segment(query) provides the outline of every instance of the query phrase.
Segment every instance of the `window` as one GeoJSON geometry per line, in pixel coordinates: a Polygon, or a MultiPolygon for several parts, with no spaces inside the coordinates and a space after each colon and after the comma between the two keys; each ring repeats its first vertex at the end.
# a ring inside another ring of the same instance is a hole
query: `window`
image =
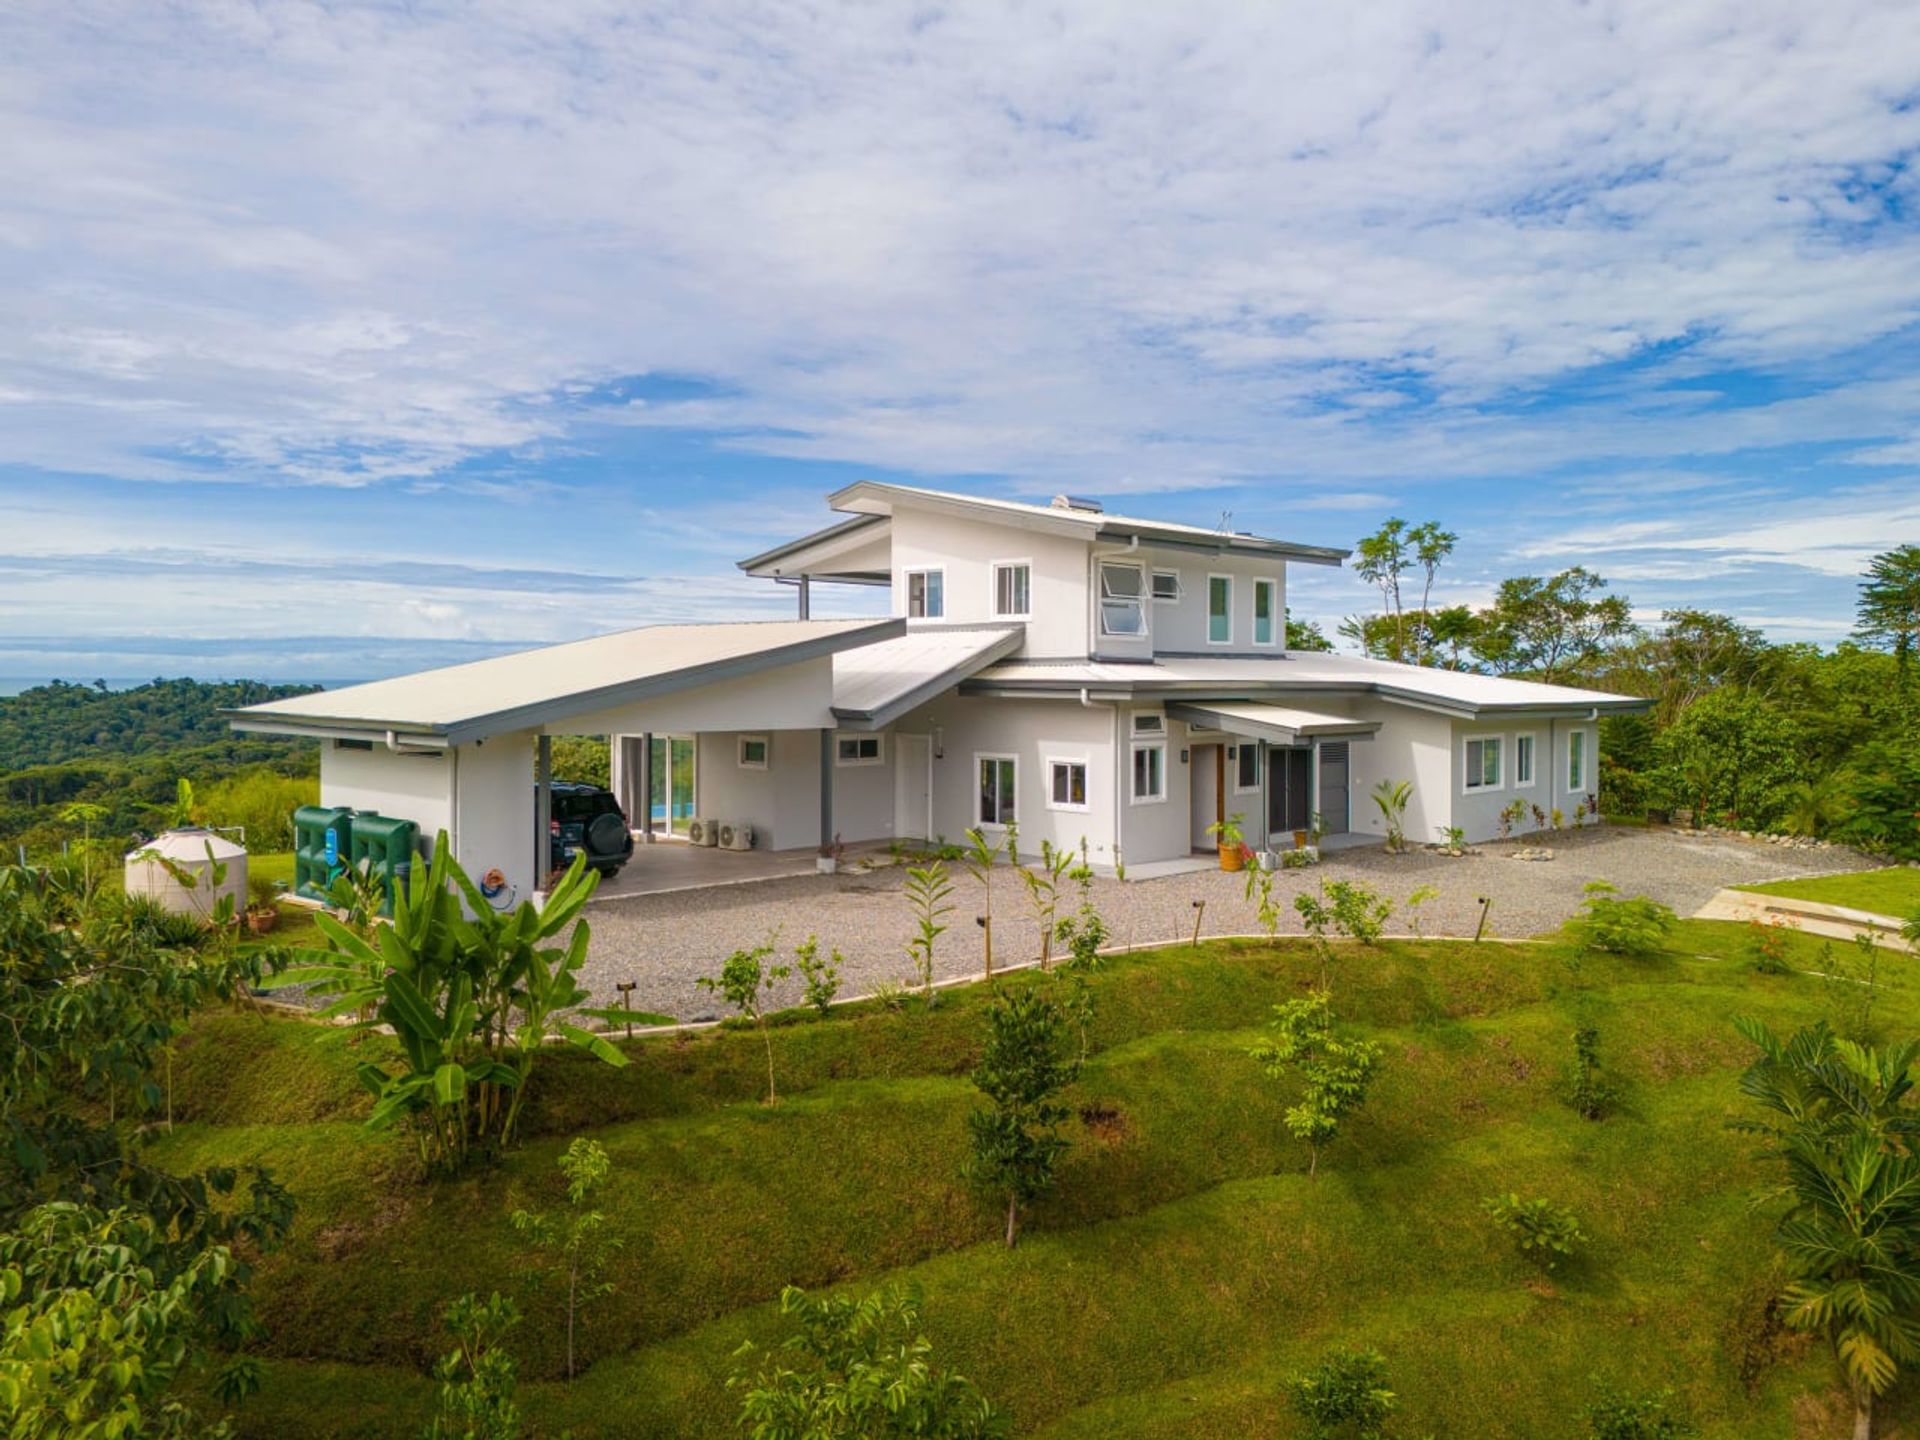
{"type": "Polygon", "coordinates": [[[335,739],[333,743],[335,750],[352,750],[369,751],[373,748],[371,740],[349,739],[335,739]]]}
{"type": "Polygon", "coordinates": [[[1087,790],[1087,763],[1082,759],[1054,759],[1049,761],[1049,808],[1059,810],[1084,811],[1088,809],[1087,790]]]}
{"type": "Polygon", "coordinates": [[[841,736],[837,738],[837,763],[842,767],[876,765],[884,761],[880,735],[861,735],[857,736],[841,736]]]}
{"type": "Polygon", "coordinates": [[[1013,757],[997,756],[979,756],[977,760],[979,789],[978,820],[983,825],[1003,827],[1014,822],[1016,818],[1017,762],[1013,757]]]}
{"type": "Polygon", "coordinates": [[[1256,792],[1260,788],[1261,766],[1261,751],[1258,743],[1244,741],[1237,746],[1235,780],[1236,793],[1256,792]]]}
{"type": "Polygon", "coordinates": [[[1232,640],[1232,621],[1231,614],[1232,592],[1232,579],[1228,576],[1214,575],[1209,577],[1208,586],[1209,605],[1207,639],[1209,644],[1230,644],[1232,640]]]}
{"type": "Polygon", "coordinates": [[[906,571],[907,597],[907,617],[912,618],[942,618],[944,613],[944,571],[936,568],[910,570],[906,571]]]}
{"type": "Polygon", "coordinates": [[[1275,605],[1276,583],[1270,579],[1256,579],[1253,588],[1253,643],[1257,645],[1272,645],[1275,639],[1275,605]]]}
{"type": "Polygon", "coordinates": [[[1100,567],[1100,631],[1105,636],[1144,636],[1147,632],[1143,589],[1145,581],[1142,570],[1134,565],[1103,563],[1100,567]]]}
{"type": "Polygon", "coordinates": [[[1152,598],[1157,601],[1178,601],[1183,595],[1179,571],[1165,571],[1155,570],[1151,576],[1151,590],[1152,598]]]}
{"type": "Polygon", "coordinates": [[[1134,803],[1147,803],[1163,801],[1166,797],[1165,772],[1166,746],[1162,743],[1136,744],[1132,754],[1132,798],[1134,803]]]}
{"type": "Polygon", "coordinates": [[[1160,735],[1165,733],[1165,715],[1156,712],[1134,714],[1132,724],[1133,733],[1137,735],[1160,735]]]}
{"type": "Polygon", "coordinates": [[[1535,738],[1533,734],[1520,734],[1515,736],[1514,769],[1514,783],[1516,787],[1531,787],[1535,782],[1534,768],[1535,738]]]}
{"type": "Polygon", "coordinates": [[[1479,737],[1465,741],[1465,770],[1464,785],[1467,790],[1495,789],[1501,787],[1501,737],[1479,737]]]}
{"type": "Polygon", "coordinates": [[[1002,562],[994,564],[994,612],[997,617],[1010,618],[1024,618],[1030,615],[1030,586],[1031,566],[1024,562],[1002,562]]]}
{"type": "Polygon", "coordinates": [[[741,735],[738,739],[738,766],[743,769],[764,770],[768,769],[769,745],[767,737],[741,735]]]}
{"type": "Polygon", "coordinates": [[[1571,792],[1585,790],[1585,751],[1586,731],[1576,730],[1569,733],[1568,772],[1567,788],[1571,792]]]}

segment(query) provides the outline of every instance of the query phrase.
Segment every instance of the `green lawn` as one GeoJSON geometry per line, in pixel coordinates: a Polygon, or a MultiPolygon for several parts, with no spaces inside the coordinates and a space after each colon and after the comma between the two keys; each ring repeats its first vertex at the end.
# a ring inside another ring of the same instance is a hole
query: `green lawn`
{"type": "Polygon", "coordinates": [[[1920,869],[1897,866],[1883,869],[1736,887],[1753,892],[1839,905],[1904,920],[1920,912],[1920,869]]]}
{"type": "MultiPolygon", "coordinates": [[[[1334,1343],[1374,1345],[1388,1356],[1408,1435],[1569,1437],[1596,1375],[1640,1388],[1671,1385],[1709,1438],[1814,1436],[1841,1408],[1829,1359],[1767,1321],[1768,1228],[1748,1205],[1765,1173],[1726,1121],[1745,1112],[1734,1082],[1748,1054],[1729,1022],[1747,1012],[1787,1028],[1859,998],[1808,976],[1760,977],[1736,958],[1744,927],[1682,922],[1672,953],[1644,963],[1575,955],[1559,945],[1400,944],[1347,954],[1336,969],[1336,1004],[1387,1051],[1374,1102],[1309,1179],[1280,1119],[1287,1100],[1245,1055],[1272,1003],[1303,992],[1318,966],[1302,943],[1185,946],[1111,962],[1101,979],[1094,1051],[1074,1103],[1112,1114],[1094,1129],[1076,1123],[1058,1194],[1040,1204],[1016,1251],[997,1243],[998,1210],[969,1191],[960,1172],[983,993],[951,991],[932,1014],[867,1008],[827,1022],[791,1017],[775,1031],[783,1103],[757,1104],[763,1061],[757,1037],[727,1031],[631,1044],[632,1065],[618,1072],[554,1054],[537,1074],[527,1143],[495,1171],[424,1185],[402,1140],[366,1134],[352,1066],[385,1042],[302,1022],[223,1014],[198,1025],[175,1064],[180,1123],[160,1152],[179,1166],[258,1159],[273,1166],[302,1201],[294,1242],[259,1265],[266,1387],[240,1414],[245,1435],[384,1436],[416,1433],[431,1401],[439,1305],[467,1288],[513,1292],[531,1317],[517,1335],[526,1416],[540,1434],[697,1436],[734,1434],[725,1380],[739,1342],[781,1335],[771,1304],[781,1287],[917,1282],[937,1351],[1006,1408],[1022,1436],[1298,1436],[1279,1384],[1334,1343]],[[590,1370],[565,1386],[552,1301],[527,1283],[507,1213],[559,1200],[555,1156],[583,1130],[606,1145],[616,1169],[603,1205],[627,1243],[616,1283],[583,1330],[590,1370]],[[1594,1239],[1589,1256],[1543,1281],[1483,1221],[1480,1198],[1510,1188],[1570,1204],[1594,1239]],[[1576,1017],[1593,1019],[1626,1090],[1621,1112],[1599,1124],[1581,1120],[1557,1098],[1576,1017]]],[[[1886,1035],[1920,1028],[1916,993],[1901,983],[1881,994],[1875,1016],[1886,1035]]],[[[1895,1395],[1882,1436],[1910,1434],[1906,1399],[1895,1395]]]]}

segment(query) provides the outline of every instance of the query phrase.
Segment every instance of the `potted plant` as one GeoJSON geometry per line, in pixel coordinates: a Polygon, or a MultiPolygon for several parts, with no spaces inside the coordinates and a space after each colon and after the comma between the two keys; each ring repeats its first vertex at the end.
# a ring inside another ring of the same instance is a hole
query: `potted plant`
{"type": "Polygon", "coordinates": [[[249,902],[244,915],[246,927],[251,934],[263,935],[273,930],[278,923],[277,885],[265,875],[250,875],[248,883],[249,902]]]}
{"type": "Polygon", "coordinates": [[[1225,872],[1238,872],[1244,868],[1246,853],[1243,831],[1244,815],[1237,813],[1206,827],[1206,834],[1216,837],[1220,867],[1225,872]]]}

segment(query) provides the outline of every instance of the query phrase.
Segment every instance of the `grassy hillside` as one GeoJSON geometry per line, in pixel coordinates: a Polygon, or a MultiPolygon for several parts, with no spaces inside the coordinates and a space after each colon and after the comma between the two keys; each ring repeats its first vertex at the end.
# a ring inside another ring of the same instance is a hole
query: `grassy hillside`
{"type": "MultiPolygon", "coordinates": [[[[1746,1012],[1785,1028],[1857,1002],[1858,992],[1803,975],[1757,976],[1733,956],[1741,928],[1685,923],[1671,953],[1645,963],[1609,960],[1550,945],[1409,944],[1351,953],[1335,978],[1338,1006],[1387,1051],[1375,1100],[1311,1180],[1280,1119],[1287,1100],[1244,1054],[1274,1002],[1302,992],[1317,966],[1300,944],[1183,947],[1113,962],[1102,977],[1093,1056],[1073,1098],[1084,1114],[1060,1183],[1014,1252],[996,1243],[997,1215],[961,1179],[981,993],[950,994],[933,1014],[865,1008],[827,1023],[792,1017],[776,1035],[784,1101],[762,1107],[758,1039],[729,1031],[635,1044],[622,1072],[553,1057],[538,1075],[529,1141],[496,1171],[427,1186],[399,1139],[367,1135],[351,1065],[382,1042],[300,1022],[227,1015],[199,1025],[175,1065],[183,1122],[161,1148],[181,1165],[259,1158],[275,1167],[303,1204],[295,1242],[262,1263],[257,1293],[269,1332],[266,1389],[242,1412],[243,1433],[265,1436],[412,1434],[431,1400],[437,1308],[466,1288],[515,1293],[531,1316],[517,1337],[528,1420],[547,1436],[732,1434],[725,1379],[740,1341],[780,1335],[769,1303],[782,1287],[917,1281],[938,1352],[1011,1412],[1018,1433],[1063,1437],[1296,1435],[1278,1384],[1332,1343],[1370,1343],[1387,1353],[1411,1435],[1568,1436],[1597,1375],[1639,1388],[1672,1385],[1708,1437],[1812,1436],[1841,1411],[1827,1357],[1771,1327],[1764,1301],[1770,1227],[1749,1210],[1762,1171],[1724,1122],[1744,1111],[1733,1082],[1748,1056],[1729,1021],[1746,1012]],[[507,1212],[559,1200],[555,1158],[574,1133],[597,1136],[616,1166],[605,1207],[627,1243],[617,1283],[584,1330],[591,1370],[565,1386],[551,1299],[528,1285],[507,1212]],[[1588,1257],[1543,1280],[1479,1214],[1481,1197],[1514,1188],[1571,1205],[1594,1240],[1588,1257]],[[1593,1018],[1627,1092],[1619,1115],[1582,1121],[1557,1098],[1576,1018],[1593,1018]]],[[[1905,984],[1880,995],[1876,1024],[1903,1035],[1920,1023],[1905,984]]],[[[1906,1434],[1900,1400],[1884,1434],[1906,1434]]]]}
{"type": "Polygon", "coordinates": [[[1843,906],[1900,919],[1920,914],[1920,869],[1899,866],[1869,871],[1782,881],[1738,887],[1749,891],[1843,906]]]}

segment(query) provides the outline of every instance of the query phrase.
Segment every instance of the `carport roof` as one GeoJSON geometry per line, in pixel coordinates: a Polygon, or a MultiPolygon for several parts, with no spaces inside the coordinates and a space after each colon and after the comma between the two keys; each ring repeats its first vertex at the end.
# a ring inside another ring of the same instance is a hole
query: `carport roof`
{"type": "Polygon", "coordinates": [[[1275,704],[1196,701],[1189,703],[1168,703],[1168,715],[1233,735],[1241,735],[1283,746],[1296,746],[1302,738],[1371,735],[1380,729],[1381,723],[1275,704]]]}
{"type": "Polygon", "coordinates": [[[419,744],[458,744],[505,732],[547,725],[615,705],[640,701],[893,639],[905,631],[904,620],[781,621],[650,626],[224,712],[233,729],[310,736],[367,736],[390,732],[419,744]]]}

